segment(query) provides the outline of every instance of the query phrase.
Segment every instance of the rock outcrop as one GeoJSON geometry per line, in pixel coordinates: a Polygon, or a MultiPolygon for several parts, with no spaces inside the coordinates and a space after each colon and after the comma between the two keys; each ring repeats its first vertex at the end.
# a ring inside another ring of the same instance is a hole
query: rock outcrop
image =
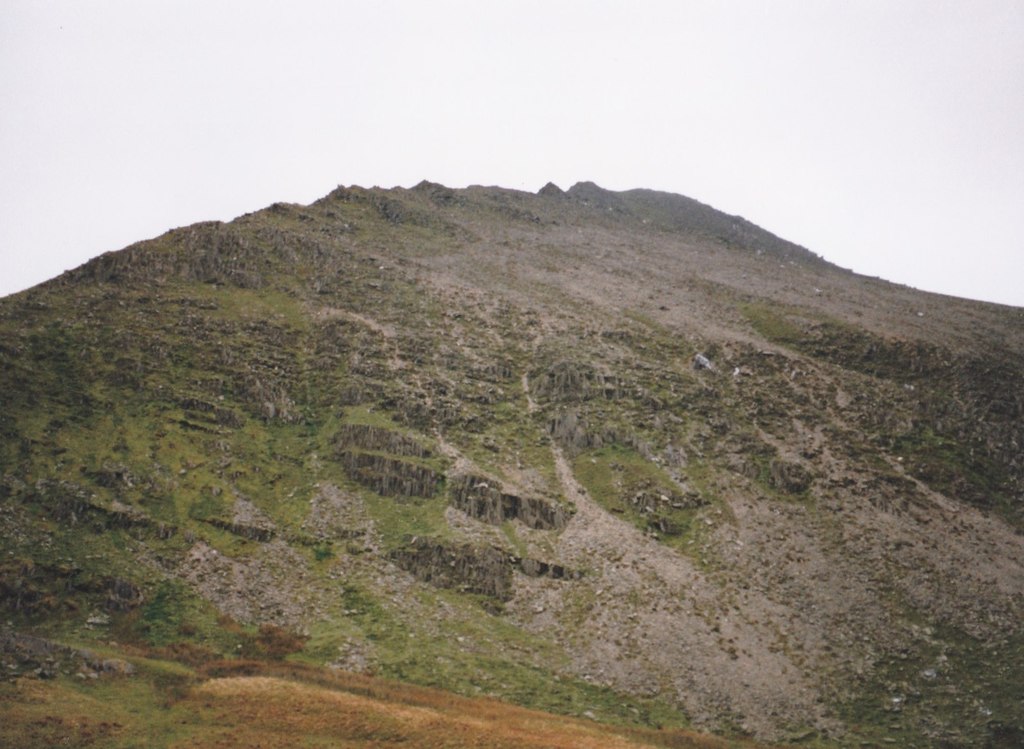
{"type": "Polygon", "coordinates": [[[539,498],[523,497],[501,491],[492,479],[475,475],[461,475],[449,479],[450,501],[452,506],[479,520],[495,525],[511,520],[518,520],[528,527],[540,530],[557,530],[564,527],[570,515],[564,508],[539,498]]]}
{"type": "Polygon", "coordinates": [[[390,553],[389,558],[399,567],[410,572],[420,580],[435,586],[488,596],[501,600],[509,600],[512,595],[512,567],[508,553],[496,548],[446,544],[429,538],[413,538],[407,545],[390,553]]]}
{"type": "Polygon", "coordinates": [[[406,544],[390,553],[388,558],[399,567],[411,573],[420,580],[435,586],[488,596],[503,601],[509,600],[513,594],[513,572],[517,571],[530,577],[546,577],[556,580],[575,579],[579,574],[561,565],[520,557],[497,547],[450,543],[431,538],[413,537],[406,544]]]}
{"type": "Polygon", "coordinates": [[[424,466],[371,453],[342,452],[337,455],[339,461],[350,477],[358,483],[384,496],[431,498],[436,494],[442,480],[441,476],[432,470],[424,466]]]}

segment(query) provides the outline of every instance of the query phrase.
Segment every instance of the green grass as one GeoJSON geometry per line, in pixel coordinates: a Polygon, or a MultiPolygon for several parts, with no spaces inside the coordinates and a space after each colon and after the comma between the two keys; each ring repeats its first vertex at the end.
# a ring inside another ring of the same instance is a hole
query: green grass
{"type": "Polygon", "coordinates": [[[951,627],[933,624],[934,637],[918,643],[908,654],[887,656],[878,665],[866,683],[860,686],[858,696],[842,704],[839,712],[853,727],[853,735],[860,741],[896,741],[899,746],[930,747],[935,743],[925,735],[940,723],[959,734],[949,740],[962,745],[1013,746],[1013,742],[999,744],[994,737],[1001,731],[1018,739],[1024,736],[1019,717],[1024,693],[1013,664],[1024,656],[1024,636],[1018,634],[1002,642],[981,641],[951,627]]]}
{"type": "Polygon", "coordinates": [[[677,509],[671,506],[674,497],[678,497],[678,489],[661,468],[632,449],[620,446],[610,446],[582,452],[574,460],[572,465],[574,474],[593,499],[607,510],[624,518],[642,530],[657,534],[662,542],[681,550],[686,550],[698,511],[694,508],[677,509]],[[644,512],[629,500],[641,492],[669,498],[670,502],[661,504],[654,512],[644,512]],[[660,532],[657,521],[662,518],[673,530],[668,533],[660,532]]]}
{"type": "Polygon", "coordinates": [[[479,408],[479,418],[484,427],[478,434],[449,434],[449,438],[486,473],[491,473],[506,479],[511,479],[510,466],[528,466],[535,477],[551,496],[560,496],[556,470],[548,439],[538,419],[526,418],[527,408],[525,397],[515,389],[518,385],[508,385],[507,389],[511,397],[486,408],[479,408]]]}
{"type": "Polygon", "coordinates": [[[985,456],[981,449],[976,452],[963,442],[936,433],[930,426],[920,425],[913,430],[896,438],[891,450],[904,459],[907,471],[933,488],[950,496],[957,496],[969,499],[975,504],[1001,513],[1010,520],[1019,522],[1019,512],[1004,491],[1009,482],[1005,469],[996,461],[985,456]]]}
{"type": "Polygon", "coordinates": [[[376,523],[385,550],[391,550],[405,544],[410,536],[425,536],[443,539],[451,538],[453,534],[444,517],[447,503],[443,489],[432,499],[401,499],[393,497],[381,497],[368,491],[362,491],[368,511],[376,523]]]}
{"type": "Polygon", "coordinates": [[[678,708],[663,700],[633,697],[560,673],[569,664],[560,647],[546,638],[531,635],[501,617],[485,613],[470,597],[445,590],[423,589],[416,594],[415,610],[435,610],[440,604],[448,611],[442,636],[432,630],[433,625],[386,601],[365,585],[349,581],[341,587],[337,615],[314,626],[310,641],[300,659],[313,664],[331,662],[350,642],[363,643],[362,648],[372,653],[373,668],[378,675],[424,686],[442,688],[465,696],[492,696],[535,709],[576,716],[588,710],[602,721],[625,725],[684,727],[688,722],[678,708]]]}
{"type": "Polygon", "coordinates": [[[781,311],[779,306],[760,303],[748,303],[741,306],[741,312],[751,326],[761,335],[770,341],[790,345],[798,344],[805,339],[806,335],[803,329],[788,316],[781,311]]]}
{"type": "Polygon", "coordinates": [[[501,532],[508,542],[512,550],[519,556],[524,558],[529,556],[528,548],[524,541],[518,537],[515,528],[515,524],[509,521],[505,521],[500,526],[501,532]]]}

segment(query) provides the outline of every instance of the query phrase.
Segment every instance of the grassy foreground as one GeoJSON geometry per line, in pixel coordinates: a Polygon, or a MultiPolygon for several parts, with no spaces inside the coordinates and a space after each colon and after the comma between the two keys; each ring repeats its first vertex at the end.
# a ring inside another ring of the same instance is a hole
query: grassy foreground
{"type": "Polygon", "coordinates": [[[313,747],[489,747],[513,749],[525,747],[615,749],[619,747],[676,747],[716,749],[756,746],[746,742],[732,742],[688,731],[623,728],[520,708],[487,698],[469,698],[377,678],[290,663],[249,660],[221,660],[195,666],[133,654],[126,659],[136,668],[132,675],[105,675],[96,679],[62,676],[52,679],[21,678],[0,685],[0,746],[30,749],[37,747],[313,747]]]}

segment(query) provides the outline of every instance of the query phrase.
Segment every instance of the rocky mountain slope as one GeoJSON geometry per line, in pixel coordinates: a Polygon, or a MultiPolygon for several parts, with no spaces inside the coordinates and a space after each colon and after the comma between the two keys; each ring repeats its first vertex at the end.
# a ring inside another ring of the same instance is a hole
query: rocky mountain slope
{"type": "MultiPolygon", "coordinates": [[[[531,194],[496,188],[451,189],[425,182],[410,190],[340,188],[310,206],[277,204],[231,222],[198,224],[104,255],[42,286],[0,301],[0,520],[3,524],[0,591],[10,643],[22,632],[65,643],[111,642],[210,659],[272,652],[302,661],[624,724],[697,727],[735,736],[815,745],[1014,746],[1024,738],[1024,310],[933,295],[854,275],[737,217],[679,196],[642,190],[614,193],[588,183],[531,194]]],[[[4,667],[17,675],[27,660],[8,647],[4,667]]]]}

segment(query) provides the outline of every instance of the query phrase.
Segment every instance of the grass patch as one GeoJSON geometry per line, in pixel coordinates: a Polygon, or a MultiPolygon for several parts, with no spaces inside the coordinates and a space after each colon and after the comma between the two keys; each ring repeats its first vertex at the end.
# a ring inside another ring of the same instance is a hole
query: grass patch
{"type": "Polygon", "coordinates": [[[980,641],[959,630],[943,625],[933,625],[934,637],[917,645],[911,652],[887,657],[879,663],[871,677],[860,689],[858,697],[841,705],[839,713],[853,728],[854,736],[861,741],[886,742],[908,747],[929,747],[936,744],[926,737],[938,725],[944,725],[948,745],[1005,747],[1017,746],[1024,737],[1024,724],[1020,710],[1024,692],[1014,666],[1024,655],[1024,635],[1018,634],[999,642],[980,641]]]}
{"type": "Polygon", "coordinates": [[[680,495],[678,488],[659,466],[646,459],[633,449],[620,446],[611,446],[581,452],[573,461],[573,473],[594,499],[607,510],[624,518],[640,529],[651,533],[667,544],[683,550],[691,534],[698,509],[693,499],[680,495]]]}
{"type": "Polygon", "coordinates": [[[966,498],[974,504],[985,509],[994,510],[1019,523],[1019,518],[1014,515],[1020,512],[1005,495],[1007,477],[1005,469],[997,462],[973,451],[969,445],[938,434],[928,426],[919,425],[910,433],[897,437],[893,444],[893,451],[905,458],[905,467],[908,472],[934,489],[952,497],[966,498]]]}
{"type": "Polygon", "coordinates": [[[67,679],[0,686],[6,717],[0,728],[0,742],[28,749],[57,746],[125,748],[142,745],[152,747],[291,747],[386,746],[498,749],[591,747],[609,749],[661,746],[703,748],[726,746],[717,739],[681,730],[629,732],[591,720],[581,720],[512,706],[492,699],[459,697],[450,693],[373,678],[293,666],[239,661],[225,662],[212,678],[185,676],[194,683],[184,691],[171,689],[155,677],[151,666],[129,678],[78,685],[67,679]]]}
{"type": "Polygon", "coordinates": [[[741,306],[740,310],[747,322],[761,335],[769,341],[789,345],[797,344],[804,340],[806,335],[802,328],[788,316],[778,311],[778,307],[757,303],[749,303],[741,306]]]}

